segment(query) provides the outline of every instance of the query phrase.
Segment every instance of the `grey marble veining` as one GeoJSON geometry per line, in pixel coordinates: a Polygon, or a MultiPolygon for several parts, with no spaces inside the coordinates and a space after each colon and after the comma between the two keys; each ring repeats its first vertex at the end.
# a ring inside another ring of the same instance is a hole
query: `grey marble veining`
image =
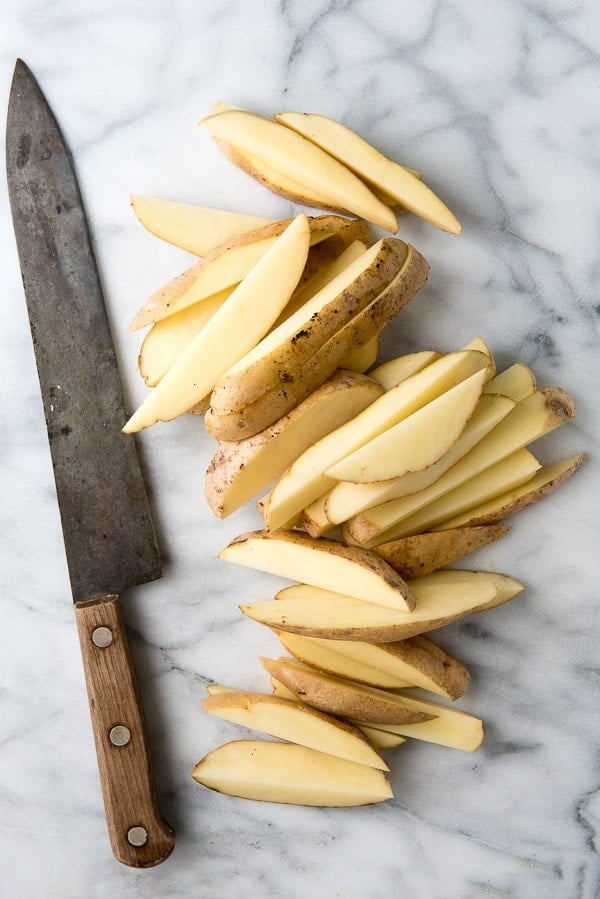
{"type": "Polygon", "coordinates": [[[352,810],[318,810],[250,803],[219,796],[193,784],[188,771],[205,752],[241,733],[232,725],[200,714],[205,683],[218,680],[263,690],[269,683],[256,657],[279,653],[277,640],[237,611],[239,602],[269,597],[280,580],[215,561],[215,554],[234,534],[260,525],[250,506],[223,523],[212,518],[203,499],[202,476],[214,449],[197,419],[156,426],[139,439],[166,568],[162,581],[130,591],[125,608],[145,702],[162,810],[179,834],[174,855],[156,870],[130,871],[114,861],[108,848],[50,463],[4,182],[0,179],[0,285],[3,315],[0,331],[2,471],[2,651],[0,655],[0,896],[12,899],[78,899],[85,896],[316,899],[473,899],[484,896],[524,899],[594,899],[598,896],[600,833],[598,601],[598,437],[600,221],[600,13],[595,3],[551,0],[470,3],[369,0],[286,2],[153,2],[4,0],[0,10],[0,93],[6,102],[15,58],[20,55],[33,68],[56,112],[74,153],[91,223],[129,404],[140,402],[146,390],[135,372],[139,335],[127,334],[127,324],[147,294],[187,265],[189,257],[144,233],[128,207],[130,191],[282,218],[294,208],[233,168],[195,125],[216,98],[270,113],[286,108],[319,111],[343,120],[406,165],[419,169],[462,220],[463,236],[454,239],[407,215],[399,232],[427,255],[433,268],[427,286],[384,337],[382,355],[429,347],[452,350],[479,333],[489,341],[501,368],[519,359],[532,366],[541,384],[559,384],[574,394],[579,418],[538,444],[542,462],[585,449],[590,457],[567,487],[514,519],[511,535],[472,556],[471,566],[505,571],[527,584],[514,603],[439,631],[439,641],[470,667],[473,684],[458,706],[484,718],[486,742],[476,755],[413,742],[389,753],[395,799],[385,805],[352,810]]]}

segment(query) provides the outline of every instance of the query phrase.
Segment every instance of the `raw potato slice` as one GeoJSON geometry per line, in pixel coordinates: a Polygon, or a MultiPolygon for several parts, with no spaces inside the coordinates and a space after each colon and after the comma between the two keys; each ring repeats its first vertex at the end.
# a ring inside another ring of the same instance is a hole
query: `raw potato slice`
{"type": "Polygon", "coordinates": [[[413,710],[407,711],[403,705],[401,697],[379,691],[375,697],[373,689],[319,672],[293,659],[281,658],[277,660],[261,658],[261,662],[267,671],[296,694],[302,701],[322,711],[367,723],[383,722],[388,723],[420,723],[429,719],[433,716],[413,710]]]}
{"type": "Polygon", "coordinates": [[[408,246],[400,241],[388,238],[378,242],[364,253],[265,338],[228,371],[216,388],[211,404],[215,412],[226,413],[242,410],[259,395],[266,392],[274,386],[290,383],[295,357],[305,362],[341,327],[377,296],[402,267],[407,258],[408,246]]]}
{"type": "Polygon", "coordinates": [[[402,679],[397,676],[378,669],[342,653],[343,646],[337,651],[337,644],[344,641],[326,641],[281,631],[276,631],[284,647],[290,654],[303,663],[326,673],[351,680],[363,684],[390,689],[400,689],[417,685],[411,679],[402,679]]]}
{"type": "Polygon", "coordinates": [[[224,794],[255,800],[298,805],[324,807],[349,807],[381,802],[394,797],[384,773],[374,768],[294,744],[262,741],[236,741],[224,745],[209,753],[193,768],[192,776],[198,783],[224,794]]]}
{"type": "Polygon", "coordinates": [[[494,572],[464,569],[443,569],[431,573],[411,582],[417,586],[417,590],[422,591],[438,587],[459,584],[482,585],[490,582],[494,584],[497,590],[497,595],[494,601],[487,606],[488,610],[508,602],[524,589],[523,584],[508,576],[494,572]]]}
{"type": "Polygon", "coordinates": [[[202,704],[203,710],[209,714],[281,739],[382,770],[390,770],[386,764],[355,728],[307,705],[266,694],[237,691],[231,691],[207,697],[202,704]]]}
{"type": "Polygon", "coordinates": [[[381,395],[382,388],[365,376],[344,371],[338,371],[298,406],[273,425],[255,436],[242,441],[222,443],[210,464],[205,479],[205,493],[209,506],[217,516],[225,518],[259,493],[284,472],[303,451],[325,435],[353,417],[381,395]]]}
{"type": "MultiPolygon", "coordinates": [[[[130,325],[129,330],[134,331],[180,311],[241,282],[251,270],[262,258],[291,223],[292,218],[270,224],[242,235],[219,247],[153,294],[141,308],[130,325]]],[[[347,220],[339,216],[321,216],[309,219],[311,245],[324,241],[337,231],[347,227],[347,220]]]]}
{"type": "Polygon", "coordinates": [[[494,359],[488,345],[481,336],[475,338],[463,347],[460,349],[465,350],[475,350],[484,353],[488,358],[488,362],[487,373],[488,379],[492,379],[496,373],[496,368],[494,359]]]}
{"type": "Polygon", "coordinates": [[[472,509],[465,513],[444,523],[443,528],[470,526],[490,525],[502,520],[535,503],[561,486],[577,469],[585,457],[585,454],[579,454],[542,468],[532,479],[523,486],[513,490],[472,509]]]}
{"type": "Polygon", "coordinates": [[[367,483],[401,477],[407,473],[420,472],[434,464],[452,448],[464,430],[478,402],[486,376],[485,369],[474,374],[402,421],[388,429],[326,471],[327,476],[358,483],[367,483]]]}
{"type": "MultiPolygon", "coordinates": [[[[311,194],[316,193],[317,203],[322,197],[329,207],[347,211],[374,223],[394,233],[398,230],[396,218],[392,211],[370,191],[366,185],[343,165],[305,139],[273,121],[243,110],[230,110],[204,119],[199,123],[214,139],[225,141],[235,153],[247,154],[257,163],[261,162],[283,177],[269,184],[276,192],[281,191],[311,205],[311,194]]],[[[249,168],[244,169],[255,178],[257,174],[249,168]]],[[[238,155],[237,160],[245,167],[242,158],[238,155]]]]}
{"type": "Polygon", "coordinates": [[[464,481],[452,490],[446,491],[437,499],[410,515],[398,514],[398,510],[403,507],[404,500],[395,500],[367,511],[349,521],[345,527],[345,535],[363,546],[373,547],[397,538],[417,534],[429,530],[478,505],[530,481],[541,466],[535,457],[523,448],[473,477],[464,481]]]}
{"type": "Polygon", "coordinates": [[[403,696],[403,700],[412,705],[416,709],[423,711],[428,711],[436,715],[435,719],[421,724],[409,725],[394,725],[382,724],[377,726],[390,732],[448,747],[470,752],[474,752],[481,746],[483,739],[483,724],[481,720],[465,712],[433,702],[403,696]]]}
{"type": "Polygon", "coordinates": [[[483,391],[485,393],[493,393],[502,394],[511,398],[518,402],[533,393],[536,389],[536,383],[534,375],[528,367],[521,363],[516,363],[487,382],[483,391]]]}
{"type": "Polygon", "coordinates": [[[368,371],[374,364],[377,358],[379,350],[379,336],[376,336],[367,343],[355,350],[345,361],[345,367],[349,370],[362,373],[368,371]]]}
{"type": "MultiPolygon", "coordinates": [[[[494,607],[501,601],[507,601],[523,589],[522,584],[505,577],[514,591],[511,597],[509,589],[500,601],[499,594],[495,576],[486,580],[474,579],[467,573],[463,582],[411,581],[417,599],[417,607],[412,613],[408,613],[379,606],[336,593],[302,584],[293,586],[279,592],[273,601],[251,603],[240,606],[241,611],[249,617],[274,629],[309,636],[341,640],[356,640],[372,643],[391,642],[408,638],[441,627],[475,612],[494,607]]],[[[433,578],[441,572],[435,572],[426,578],[433,578]]]]}
{"type": "Polygon", "coordinates": [[[420,372],[428,365],[442,357],[441,353],[431,350],[426,350],[398,357],[380,365],[371,372],[370,376],[379,383],[385,390],[389,390],[416,373],[420,372]]]}
{"type": "Polygon", "coordinates": [[[274,487],[265,505],[265,523],[269,529],[292,525],[302,510],[336,484],[335,480],[325,475],[327,469],[377,435],[419,409],[455,385],[487,365],[487,357],[475,351],[464,351],[443,357],[389,391],[354,419],[321,440],[302,454],[274,487]]]}
{"type": "Polygon", "coordinates": [[[275,532],[259,531],[240,535],[219,553],[219,558],[234,562],[294,580],[303,580],[324,589],[336,589],[374,604],[379,604],[398,609],[409,610],[414,607],[415,599],[404,580],[386,563],[373,553],[330,540],[314,540],[303,533],[282,531],[275,532]]]}
{"type": "Polygon", "coordinates": [[[398,734],[395,734],[364,724],[357,727],[367,738],[375,750],[382,751],[396,747],[406,742],[406,738],[398,734]]]}
{"type": "Polygon", "coordinates": [[[277,632],[280,639],[287,650],[299,660],[332,674],[372,686],[398,690],[413,685],[453,700],[463,695],[469,685],[469,673],[466,667],[426,637],[418,636],[395,642],[377,643],[308,637],[284,632],[277,632]],[[376,673],[379,683],[374,679],[376,673]]]}
{"type": "Polygon", "coordinates": [[[460,223],[443,202],[420,180],[403,167],[384,156],[350,129],[332,119],[322,115],[287,112],[275,116],[276,120],[309,140],[343,164],[372,187],[382,190],[405,208],[424,218],[443,230],[456,234],[462,233],[460,223]]]}
{"type": "Polygon", "coordinates": [[[130,201],[134,212],[141,224],[154,235],[197,256],[205,256],[217,247],[247,232],[272,223],[270,219],[150,197],[131,194],[130,201]]]}
{"type": "Polygon", "coordinates": [[[321,498],[326,518],[333,525],[343,522],[365,510],[397,498],[414,494],[426,489],[433,484],[473,448],[515,408],[515,402],[507,397],[490,394],[481,396],[474,412],[461,435],[448,452],[438,461],[422,472],[411,472],[402,477],[383,482],[368,484],[355,484],[348,482],[340,482],[321,498]]]}
{"type": "Polygon", "coordinates": [[[210,392],[219,376],[263,336],[289,299],[299,279],[306,260],[309,242],[309,229],[306,215],[300,214],[212,317],[131,418],[123,430],[128,433],[140,430],[162,420],[172,420],[201,400],[210,392]]]}
{"type": "Polygon", "coordinates": [[[459,527],[437,532],[421,533],[379,545],[373,550],[390,564],[406,579],[417,578],[443,567],[504,536],[510,531],[510,527],[498,525],[475,527],[459,527]]]}

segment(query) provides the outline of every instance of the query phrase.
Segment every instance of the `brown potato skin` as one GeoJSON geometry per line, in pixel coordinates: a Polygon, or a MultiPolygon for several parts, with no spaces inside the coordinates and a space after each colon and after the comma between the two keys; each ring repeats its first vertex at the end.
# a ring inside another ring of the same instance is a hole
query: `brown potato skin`
{"type": "Polygon", "coordinates": [[[454,700],[462,696],[469,686],[470,676],[468,669],[459,661],[427,637],[419,635],[402,641],[376,644],[379,648],[409,664],[428,676],[437,684],[444,688],[449,699],[454,700]]]}
{"type": "Polygon", "coordinates": [[[475,527],[459,527],[444,531],[423,533],[385,543],[373,548],[374,552],[394,567],[406,579],[417,578],[443,567],[487,544],[499,539],[510,532],[510,527],[498,525],[475,527]]]}

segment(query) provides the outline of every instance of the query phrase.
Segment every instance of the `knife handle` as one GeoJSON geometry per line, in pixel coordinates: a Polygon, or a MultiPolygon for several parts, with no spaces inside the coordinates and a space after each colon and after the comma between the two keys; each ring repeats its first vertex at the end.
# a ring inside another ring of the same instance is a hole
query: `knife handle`
{"type": "Polygon", "coordinates": [[[148,867],[158,864],[168,857],[174,846],[174,832],[161,818],[158,808],[145,725],[129,644],[121,614],[119,597],[114,594],[91,601],[75,603],[75,613],[80,642],[110,843],[115,857],[124,864],[135,867],[148,867]]]}

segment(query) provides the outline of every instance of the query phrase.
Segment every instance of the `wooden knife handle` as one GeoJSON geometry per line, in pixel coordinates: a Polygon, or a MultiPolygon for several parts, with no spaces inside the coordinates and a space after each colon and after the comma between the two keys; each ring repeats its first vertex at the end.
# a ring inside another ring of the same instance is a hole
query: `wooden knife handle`
{"type": "Polygon", "coordinates": [[[158,864],[168,857],[174,846],[174,833],[162,819],[158,810],[145,725],[129,644],[121,614],[119,596],[112,595],[74,605],[79,635],[109,837],[113,853],[120,862],[133,867],[148,867],[158,864]]]}

